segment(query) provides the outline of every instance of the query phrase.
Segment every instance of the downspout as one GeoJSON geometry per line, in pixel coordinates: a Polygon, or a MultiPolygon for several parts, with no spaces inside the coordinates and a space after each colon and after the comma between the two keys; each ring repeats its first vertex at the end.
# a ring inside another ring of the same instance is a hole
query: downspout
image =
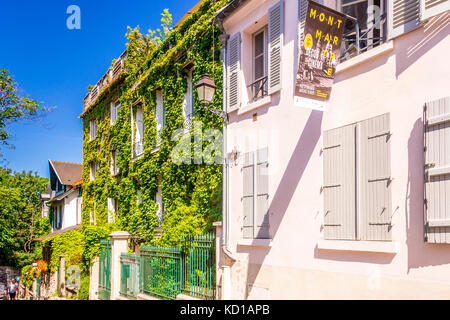
{"type": "Polygon", "coordinates": [[[226,99],[228,90],[227,73],[227,42],[229,38],[229,35],[227,35],[222,23],[222,21],[219,17],[216,22],[222,34],[218,37],[222,44],[223,74],[223,111],[226,116],[223,122],[223,138],[222,153],[224,161],[223,162],[223,172],[222,209],[222,226],[223,230],[222,235],[222,252],[233,262],[237,260],[229,248],[229,229],[230,231],[229,222],[229,171],[228,166],[229,166],[227,154],[227,127],[228,123],[227,108],[227,99],[226,99]]]}

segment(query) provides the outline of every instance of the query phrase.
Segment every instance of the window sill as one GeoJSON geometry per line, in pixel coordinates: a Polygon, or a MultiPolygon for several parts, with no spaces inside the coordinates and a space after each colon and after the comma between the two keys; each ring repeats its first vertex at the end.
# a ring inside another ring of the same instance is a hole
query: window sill
{"type": "Polygon", "coordinates": [[[272,248],[272,240],[270,239],[241,239],[239,240],[238,241],[238,246],[258,247],[272,248]]]}
{"type": "Polygon", "coordinates": [[[242,108],[239,108],[238,111],[238,115],[241,115],[256,109],[271,103],[272,102],[271,95],[269,95],[265,97],[254,102],[248,104],[242,108]]]}
{"type": "Polygon", "coordinates": [[[160,145],[154,148],[150,151],[150,154],[153,154],[159,151],[160,149],[160,145]]]}
{"type": "Polygon", "coordinates": [[[384,253],[389,254],[397,254],[399,251],[399,242],[368,241],[358,241],[348,240],[350,241],[342,240],[319,240],[318,245],[318,249],[321,250],[349,251],[362,252],[384,253]]]}
{"type": "Polygon", "coordinates": [[[371,59],[383,54],[390,52],[394,49],[394,41],[391,40],[387,42],[369,50],[365,52],[346,61],[339,64],[336,69],[336,74],[338,74],[353,67],[366,62],[371,59]]]}

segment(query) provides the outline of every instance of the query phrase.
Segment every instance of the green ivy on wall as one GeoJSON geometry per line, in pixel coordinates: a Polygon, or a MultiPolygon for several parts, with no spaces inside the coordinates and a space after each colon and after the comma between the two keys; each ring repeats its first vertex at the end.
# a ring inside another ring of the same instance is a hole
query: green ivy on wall
{"type": "MultiPolygon", "coordinates": [[[[170,30],[171,17],[166,10],[163,15],[163,30],[158,37],[152,31],[147,35],[141,35],[138,29],[128,29],[126,72],[124,79],[113,84],[103,92],[97,102],[83,115],[84,125],[83,168],[83,217],[84,233],[93,228],[91,213],[95,216],[95,227],[111,230],[124,230],[130,232],[137,243],[154,243],[166,245],[177,245],[182,235],[200,234],[211,230],[213,222],[221,219],[221,194],[222,166],[218,164],[173,164],[170,154],[177,142],[171,140],[173,133],[184,126],[182,106],[187,87],[187,72],[182,68],[190,61],[193,66],[193,83],[197,83],[205,72],[214,78],[217,88],[211,108],[222,109],[222,77],[221,44],[218,38],[220,31],[211,21],[217,11],[227,4],[228,0],[217,1],[205,0],[200,7],[175,30],[170,30]],[[142,104],[144,113],[144,156],[138,159],[132,160],[132,137],[133,127],[131,113],[137,101],[142,104]],[[154,150],[156,139],[156,90],[163,90],[165,113],[165,124],[161,136],[161,144],[158,151],[154,150]],[[154,234],[158,227],[156,195],[160,182],[165,206],[165,217],[162,227],[163,231],[160,239],[155,239],[154,234]],[[114,224],[108,223],[108,198],[117,199],[119,204],[114,224]],[[110,103],[118,99],[121,103],[115,125],[110,125],[110,103]],[[119,177],[113,177],[110,172],[111,155],[114,150],[118,151],[117,164],[120,169],[119,177]],[[89,133],[91,119],[97,121],[97,137],[90,142],[89,133]],[[96,161],[99,165],[94,181],[90,181],[90,165],[96,161]],[[143,204],[138,204],[137,193],[140,189],[143,204]]],[[[222,129],[222,119],[200,107],[194,92],[196,114],[193,120],[203,123],[203,129],[222,129]]],[[[95,250],[84,254],[88,262],[96,254],[95,250]]],[[[204,150],[211,142],[203,140],[202,145],[204,150]]],[[[85,249],[94,244],[85,242],[85,249]]],[[[191,138],[192,151],[194,142],[191,138]]]]}

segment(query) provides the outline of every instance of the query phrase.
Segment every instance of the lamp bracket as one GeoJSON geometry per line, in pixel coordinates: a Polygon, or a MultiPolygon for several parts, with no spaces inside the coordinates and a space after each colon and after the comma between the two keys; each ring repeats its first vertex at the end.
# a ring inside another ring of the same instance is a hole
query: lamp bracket
{"type": "Polygon", "coordinates": [[[225,123],[228,119],[228,117],[227,113],[221,110],[219,110],[207,107],[206,105],[203,105],[204,109],[205,109],[217,115],[222,118],[225,123]]]}

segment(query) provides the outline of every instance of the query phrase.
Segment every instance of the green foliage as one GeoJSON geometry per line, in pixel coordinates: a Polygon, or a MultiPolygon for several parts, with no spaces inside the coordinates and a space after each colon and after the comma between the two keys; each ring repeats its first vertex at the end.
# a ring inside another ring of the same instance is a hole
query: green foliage
{"type": "Polygon", "coordinates": [[[85,273],[82,273],[81,276],[81,282],[80,289],[78,293],[78,300],[89,300],[89,291],[90,279],[89,274],[85,273]]]}
{"type": "Polygon", "coordinates": [[[59,255],[65,255],[65,262],[67,266],[74,265],[81,265],[84,245],[84,236],[82,232],[78,229],[66,233],[62,234],[55,237],[50,238],[43,241],[43,245],[45,245],[51,241],[51,257],[50,261],[49,268],[51,272],[55,272],[59,265],[59,255]]]}
{"type": "Polygon", "coordinates": [[[11,76],[8,70],[0,68],[0,144],[8,145],[7,139],[11,136],[8,130],[8,125],[15,122],[23,120],[33,120],[38,119],[51,110],[41,106],[34,100],[27,96],[23,97],[19,96],[19,92],[18,85],[11,76]]]}
{"type": "Polygon", "coordinates": [[[13,173],[8,169],[0,169],[0,264],[20,268],[32,261],[40,258],[40,250],[35,250],[40,245],[32,242],[34,238],[41,235],[48,230],[45,220],[40,219],[41,208],[40,205],[40,195],[46,191],[48,180],[30,172],[13,173]]]}
{"type": "MultiPolygon", "coordinates": [[[[130,232],[137,243],[176,244],[182,234],[197,234],[211,231],[213,221],[221,220],[221,189],[222,169],[220,164],[173,164],[170,153],[178,142],[171,140],[173,133],[184,126],[182,106],[187,87],[187,73],[182,67],[191,61],[193,65],[193,83],[197,82],[206,73],[210,74],[218,87],[211,108],[222,109],[222,62],[220,57],[221,43],[218,39],[221,31],[210,22],[216,11],[227,4],[227,0],[217,1],[205,0],[197,11],[192,14],[174,31],[170,26],[173,20],[167,10],[162,15],[162,27],[143,36],[138,27],[127,31],[127,49],[126,72],[124,80],[113,83],[95,104],[84,114],[83,179],[83,225],[93,225],[93,215],[97,226],[108,226],[107,198],[118,199],[119,205],[114,227],[130,232]],[[132,132],[136,125],[130,113],[138,103],[142,104],[144,113],[145,140],[144,155],[138,159],[132,159],[132,132]],[[156,89],[161,89],[164,95],[165,115],[165,125],[161,135],[161,145],[155,150],[156,134],[156,89]],[[161,239],[157,242],[153,237],[158,226],[156,195],[159,183],[161,185],[166,215],[161,239]],[[110,125],[110,103],[118,99],[121,103],[115,125],[110,125]],[[117,165],[120,169],[120,174],[117,178],[110,175],[111,155],[114,150],[118,151],[117,165]],[[97,120],[97,136],[92,141],[89,137],[89,120],[97,120]],[[95,180],[90,182],[90,166],[94,161],[99,164],[95,180]],[[142,194],[143,204],[138,205],[138,191],[142,194]]],[[[194,94],[196,115],[193,120],[202,122],[204,129],[222,129],[222,119],[200,107],[196,91],[194,94]]],[[[204,150],[210,144],[205,137],[200,147],[204,150]]],[[[194,139],[187,139],[193,151],[194,139]]]]}

